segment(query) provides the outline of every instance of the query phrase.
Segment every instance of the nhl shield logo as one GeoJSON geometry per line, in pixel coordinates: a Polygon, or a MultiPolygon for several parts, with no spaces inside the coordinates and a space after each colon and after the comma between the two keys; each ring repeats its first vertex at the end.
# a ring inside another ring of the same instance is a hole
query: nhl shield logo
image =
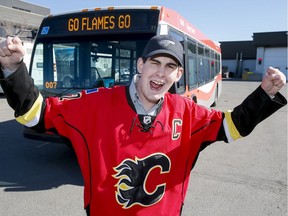
{"type": "Polygon", "coordinates": [[[151,116],[144,116],[143,119],[143,123],[147,125],[151,124],[152,121],[151,116]]]}

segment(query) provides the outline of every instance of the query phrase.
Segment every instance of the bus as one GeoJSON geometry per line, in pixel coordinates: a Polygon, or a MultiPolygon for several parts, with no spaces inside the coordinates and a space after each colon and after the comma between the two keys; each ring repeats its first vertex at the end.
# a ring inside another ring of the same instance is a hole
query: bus
{"type": "MultiPolygon", "coordinates": [[[[219,43],[212,41],[199,30],[177,12],[163,6],[124,6],[120,7],[109,7],[97,8],[49,16],[43,19],[36,37],[34,43],[29,72],[36,85],[44,97],[55,96],[61,96],[78,92],[84,89],[89,89],[103,87],[107,88],[119,85],[129,85],[133,77],[137,73],[136,62],[141,55],[148,40],[155,35],[171,35],[182,43],[184,50],[184,73],[181,79],[171,87],[170,92],[190,98],[199,104],[208,107],[216,105],[222,89],[221,60],[221,52],[219,43]]],[[[28,138],[50,138],[54,140],[54,134],[37,134],[28,128],[24,128],[24,136],[28,138]]]]}

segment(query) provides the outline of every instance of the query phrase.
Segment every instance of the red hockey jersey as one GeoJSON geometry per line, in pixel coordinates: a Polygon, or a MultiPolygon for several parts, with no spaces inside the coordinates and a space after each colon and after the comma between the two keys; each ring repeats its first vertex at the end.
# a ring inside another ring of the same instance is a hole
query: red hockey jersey
{"type": "Polygon", "coordinates": [[[186,192],[189,177],[192,165],[202,143],[206,141],[215,141],[222,122],[222,112],[213,111],[197,106],[193,102],[178,95],[166,94],[163,106],[156,118],[149,132],[143,132],[138,116],[128,103],[124,86],[111,89],[103,89],[90,92],[85,91],[80,94],[67,98],[50,98],[46,100],[45,125],[46,129],[55,128],[61,135],[70,139],[76,152],[84,179],[85,187],[84,196],[86,205],[90,204],[91,215],[134,215],[161,215],[165,216],[172,215],[179,215],[186,192]]]}

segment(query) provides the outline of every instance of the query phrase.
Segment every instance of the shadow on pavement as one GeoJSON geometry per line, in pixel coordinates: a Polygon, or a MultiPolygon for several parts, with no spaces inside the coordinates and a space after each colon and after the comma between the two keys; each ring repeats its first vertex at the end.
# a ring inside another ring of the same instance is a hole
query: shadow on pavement
{"type": "Polygon", "coordinates": [[[77,159],[74,151],[63,144],[56,144],[40,141],[25,139],[22,134],[23,127],[14,120],[4,122],[0,122],[0,188],[3,187],[5,192],[45,190],[58,187],[62,185],[69,184],[83,186],[83,181],[77,159]]]}

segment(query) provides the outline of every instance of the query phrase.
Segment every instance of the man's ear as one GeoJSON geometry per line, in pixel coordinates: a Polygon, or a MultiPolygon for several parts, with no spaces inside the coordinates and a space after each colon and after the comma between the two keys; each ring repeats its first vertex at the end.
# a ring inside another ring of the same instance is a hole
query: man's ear
{"type": "Polygon", "coordinates": [[[183,67],[179,67],[177,73],[176,78],[176,82],[179,81],[182,76],[184,71],[183,67]]]}
{"type": "Polygon", "coordinates": [[[138,73],[142,73],[142,69],[144,62],[143,58],[141,56],[139,59],[138,57],[137,64],[137,71],[138,73]]]}

